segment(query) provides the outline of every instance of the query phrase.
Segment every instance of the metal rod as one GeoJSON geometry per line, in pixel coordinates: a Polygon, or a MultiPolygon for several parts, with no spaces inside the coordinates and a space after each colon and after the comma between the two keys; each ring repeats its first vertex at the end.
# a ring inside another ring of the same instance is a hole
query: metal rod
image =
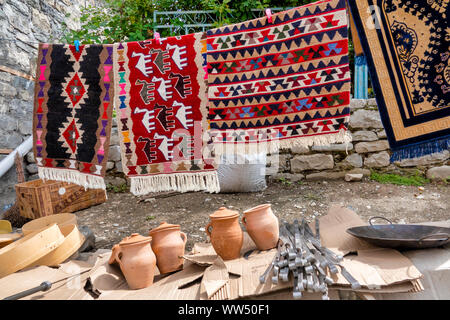
{"type": "Polygon", "coordinates": [[[52,284],[52,283],[48,281],[44,281],[38,286],[24,291],[10,296],[3,299],[4,300],[17,300],[27,296],[33,294],[37,292],[43,291],[43,292],[47,291],[51,288],[52,284]]]}

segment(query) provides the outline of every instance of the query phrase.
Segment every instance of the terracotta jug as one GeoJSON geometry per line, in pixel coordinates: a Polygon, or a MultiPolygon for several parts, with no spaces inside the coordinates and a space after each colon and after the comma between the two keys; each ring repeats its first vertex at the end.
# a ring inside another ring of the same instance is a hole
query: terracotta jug
{"type": "Polygon", "coordinates": [[[135,233],[130,236],[125,238],[117,245],[113,246],[111,258],[109,260],[110,264],[117,262],[120,266],[130,289],[138,289],[145,288],[153,284],[154,276],[156,265],[156,258],[150,246],[151,237],[145,237],[135,233]]]}
{"type": "Polygon", "coordinates": [[[187,237],[185,233],[181,232],[180,225],[169,224],[164,222],[157,227],[151,230],[148,234],[152,237],[151,246],[156,256],[158,268],[161,274],[163,274],[179,270],[183,268],[184,258],[181,258],[184,254],[187,237]]]}
{"type": "Polygon", "coordinates": [[[239,223],[239,213],[228,209],[222,206],[219,210],[210,215],[211,222],[206,226],[205,230],[211,240],[212,245],[218,255],[224,260],[228,260],[235,259],[240,257],[240,252],[243,242],[243,233],[239,223]],[[209,230],[210,226],[212,228],[211,233],[209,230]]]}
{"type": "Polygon", "coordinates": [[[271,204],[263,204],[244,211],[244,215],[242,221],[249,235],[255,243],[259,250],[267,250],[276,247],[279,237],[279,223],[277,217],[272,213],[271,204]]]}

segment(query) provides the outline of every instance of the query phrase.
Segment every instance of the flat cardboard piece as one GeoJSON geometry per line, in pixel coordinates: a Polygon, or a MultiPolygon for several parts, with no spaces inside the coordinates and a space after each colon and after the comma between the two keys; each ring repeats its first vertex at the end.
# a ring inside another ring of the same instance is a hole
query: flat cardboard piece
{"type": "Polygon", "coordinates": [[[203,277],[201,284],[201,290],[206,292],[207,297],[210,298],[220,289],[228,282],[229,278],[228,271],[226,266],[223,260],[218,256],[217,257],[213,264],[207,268],[206,268],[204,272],[203,277]]]}
{"type": "MultiPolygon", "coordinates": [[[[292,289],[278,290],[280,291],[271,292],[253,297],[245,298],[251,300],[294,300],[292,293],[292,289]]],[[[302,292],[302,296],[301,300],[322,300],[322,293],[318,293],[302,292]]],[[[330,300],[340,300],[338,290],[329,289],[328,296],[330,300]]]]}
{"type": "MultiPolygon", "coordinates": [[[[101,300],[199,300],[200,284],[197,280],[202,277],[205,270],[205,268],[189,262],[185,262],[184,269],[167,276],[159,276],[150,287],[137,290],[131,290],[127,287],[118,289],[111,288],[103,288],[102,293],[99,298],[101,300]]],[[[122,280],[125,285],[127,284],[122,280]]]]}
{"type": "Polygon", "coordinates": [[[82,289],[87,279],[93,271],[109,257],[104,254],[105,250],[99,250],[86,261],[72,260],[63,264],[58,268],[52,268],[44,266],[40,266],[32,268],[28,268],[0,279],[0,298],[4,298],[11,295],[39,286],[44,281],[49,281],[53,283],[51,290],[44,292],[38,292],[21,299],[26,300],[90,300],[94,299],[82,289]],[[78,276],[72,277],[80,273],[84,273],[78,276]]]}
{"type": "MultiPolygon", "coordinates": [[[[356,292],[361,293],[375,294],[376,293],[394,293],[401,292],[405,293],[408,292],[412,293],[424,291],[424,288],[420,280],[412,280],[410,281],[391,285],[377,289],[373,289],[363,288],[356,290],[356,292]]],[[[331,287],[334,289],[350,291],[355,291],[349,286],[344,286],[339,285],[331,287]]]]}
{"type": "MultiPolygon", "coordinates": [[[[24,291],[38,286],[45,281],[55,282],[71,275],[62,271],[48,267],[44,266],[40,266],[30,270],[26,270],[17,272],[0,279],[0,300],[10,296],[24,291]]],[[[51,291],[55,289],[53,285],[53,288],[46,292],[45,295],[51,295],[51,291]]],[[[39,296],[45,293],[37,293],[33,295],[34,297],[39,296]]],[[[32,296],[28,296],[24,299],[32,299],[32,296]]]]}
{"type": "Polygon", "coordinates": [[[110,250],[101,250],[102,254],[96,253],[91,255],[87,261],[73,260],[63,264],[58,269],[41,266],[15,273],[0,279],[0,299],[40,285],[44,281],[54,282],[84,271],[89,271],[80,276],[66,280],[52,286],[48,292],[39,292],[22,299],[30,300],[92,300],[97,299],[102,300],[119,299],[126,300],[131,299],[135,300],[166,299],[194,300],[199,299],[200,283],[199,279],[203,276],[205,268],[192,263],[186,262],[183,270],[167,276],[162,276],[157,272],[154,284],[147,288],[139,290],[130,290],[118,266],[107,264],[111,252],[110,250]],[[84,289],[85,283],[89,280],[95,291],[100,292],[99,296],[95,298],[84,289]]]}
{"type": "MultiPolygon", "coordinates": [[[[348,255],[344,257],[342,264],[349,272],[361,285],[367,289],[380,289],[384,287],[421,278],[423,276],[412,263],[409,259],[402,255],[399,251],[391,249],[377,247],[355,237],[346,232],[347,228],[366,225],[355,212],[347,208],[337,205],[333,205],[329,210],[328,214],[319,219],[320,225],[321,244],[326,247],[335,252],[344,255],[354,252],[358,255],[348,255]]],[[[349,285],[349,282],[343,277],[341,273],[334,275],[330,275],[337,285],[349,285]]]]}
{"type": "MultiPolygon", "coordinates": [[[[380,289],[383,287],[391,285],[421,278],[422,275],[412,263],[409,259],[396,250],[383,248],[374,248],[376,249],[359,250],[356,255],[347,255],[341,263],[353,277],[363,286],[369,289],[380,289]]],[[[330,275],[337,285],[346,285],[350,283],[340,273],[334,275],[330,275]]]]}
{"type": "MultiPolygon", "coordinates": [[[[423,279],[421,279],[424,290],[416,293],[407,293],[403,292],[397,293],[373,294],[373,298],[381,300],[383,299],[396,300],[450,300],[450,244],[443,247],[420,250],[410,250],[401,252],[410,259],[417,268],[423,275],[423,279]]],[[[450,220],[446,221],[432,222],[419,223],[421,224],[445,227],[450,227],[450,220]]]]}
{"type": "Polygon", "coordinates": [[[331,250],[338,254],[345,255],[351,252],[355,252],[359,250],[378,248],[345,232],[348,228],[367,225],[356,213],[348,208],[337,205],[333,205],[329,210],[328,214],[319,218],[320,227],[321,245],[331,250]]]}

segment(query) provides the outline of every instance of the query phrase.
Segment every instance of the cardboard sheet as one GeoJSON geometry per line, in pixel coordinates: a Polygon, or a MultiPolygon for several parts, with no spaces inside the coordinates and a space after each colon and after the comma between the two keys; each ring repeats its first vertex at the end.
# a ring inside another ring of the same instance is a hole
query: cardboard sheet
{"type": "MultiPolygon", "coordinates": [[[[432,248],[424,250],[410,250],[401,252],[409,259],[410,259],[417,268],[423,275],[421,282],[423,285],[424,290],[416,293],[409,293],[403,292],[378,294],[380,293],[372,293],[373,298],[377,299],[402,300],[450,300],[450,245],[447,245],[439,248],[432,248]]],[[[443,227],[450,227],[450,220],[446,221],[419,223],[426,225],[431,225],[443,227]]]]}
{"type": "MultiPolygon", "coordinates": [[[[353,277],[363,286],[369,289],[380,289],[383,287],[391,285],[421,278],[423,276],[412,263],[409,259],[396,250],[381,248],[374,248],[376,249],[359,250],[356,255],[347,255],[341,263],[353,277]]],[[[334,275],[330,275],[336,284],[345,285],[350,283],[343,277],[341,273],[334,275]]]]}
{"type": "Polygon", "coordinates": [[[94,299],[82,289],[87,279],[94,270],[105,262],[109,257],[109,250],[99,250],[86,261],[72,260],[63,264],[58,268],[53,268],[41,266],[23,270],[0,279],[0,299],[29,289],[38,286],[44,281],[49,281],[54,283],[49,291],[36,293],[23,298],[25,300],[69,300],[73,299],[80,300],[88,299],[89,300],[94,299]],[[84,273],[76,277],[70,277],[80,273],[84,273]]]}
{"type": "Polygon", "coordinates": [[[218,291],[229,281],[229,277],[227,268],[224,262],[221,258],[217,256],[217,257],[213,264],[207,268],[206,268],[204,272],[203,277],[201,284],[201,290],[206,292],[207,297],[210,298],[218,291]]]}
{"type": "Polygon", "coordinates": [[[355,212],[345,207],[337,205],[333,205],[329,210],[328,214],[319,218],[320,226],[321,244],[338,254],[345,255],[351,252],[355,252],[359,250],[370,249],[376,247],[345,232],[348,228],[367,225],[355,212]]]}
{"type": "MultiPolygon", "coordinates": [[[[104,290],[98,299],[102,300],[196,300],[200,299],[199,293],[200,291],[200,282],[196,281],[202,277],[205,270],[204,268],[189,262],[187,262],[183,270],[167,276],[160,276],[156,278],[153,285],[147,288],[136,290],[130,290],[126,287],[116,290],[104,290]]],[[[122,278],[125,285],[124,279],[122,278]]]]}

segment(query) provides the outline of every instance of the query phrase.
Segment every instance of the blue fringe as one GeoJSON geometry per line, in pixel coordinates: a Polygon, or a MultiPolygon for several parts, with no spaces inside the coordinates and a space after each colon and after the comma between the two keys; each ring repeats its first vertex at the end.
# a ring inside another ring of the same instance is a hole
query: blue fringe
{"type": "Polygon", "coordinates": [[[436,153],[442,152],[450,149],[450,136],[430,141],[415,144],[399,148],[393,149],[393,153],[391,157],[391,162],[400,161],[404,159],[416,158],[419,157],[436,153]]]}

